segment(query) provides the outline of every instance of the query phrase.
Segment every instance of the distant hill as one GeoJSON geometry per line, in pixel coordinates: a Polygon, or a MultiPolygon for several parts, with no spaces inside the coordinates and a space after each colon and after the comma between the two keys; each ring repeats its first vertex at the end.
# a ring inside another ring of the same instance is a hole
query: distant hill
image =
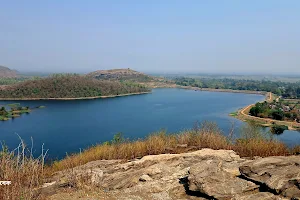
{"type": "Polygon", "coordinates": [[[12,70],[7,67],[1,66],[0,67],[0,78],[14,78],[18,77],[17,73],[19,73],[15,70],[12,70]]]}
{"type": "Polygon", "coordinates": [[[149,88],[153,88],[172,87],[176,87],[176,86],[173,81],[171,81],[161,77],[151,76],[145,74],[128,68],[129,69],[118,69],[104,70],[100,70],[93,72],[90,73],[86,75],[87,77],[94,78],[100,80],[105,80],[124,81],[128,81],[137,83],[145,86],[149,88]]]}
{"type": "Polygon", "coordinates": [[[117,95],[132,93],[148,92],[149,89],[139,84],[126,81],[122,82],[118,81],[100,80],[90,78],[85,76],[75,75],[53,75],[53,76],[34,80],[30,80],[8,86],[4,88],[0,89],[0,98],[79,98],[100,96],[117,95]]]}
{"type": "Polygon", "coordinates": [[[87,76],[101,80],[127,80],[139,82],[146,82],[154,80],[154,77],[152,77],[140,72],[138,72],[128,68],[129,69],[118,69],[104,70],[100,70],[87,74],[87,76]]]}

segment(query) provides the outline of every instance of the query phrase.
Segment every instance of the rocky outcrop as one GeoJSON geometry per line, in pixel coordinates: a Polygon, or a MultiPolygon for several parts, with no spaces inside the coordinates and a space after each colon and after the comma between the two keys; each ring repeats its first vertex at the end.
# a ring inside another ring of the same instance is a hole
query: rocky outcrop
{"type": "Polygon", "coordinates": [[[276,194],[280,194],[289,198],[300,199],[300,156],[291,156],[287,157],[280,156],[276,157],[259,158],[253,161],[243,165],[240,168],[241,175],[249,180],[254,182],[265,188],[267,190],[269,190],[276,194]]]}
{"type": "Polygon", "coordinates": [[[239,194],[244,194],[252,192],[258,189],[260,187],[254,183],[237,177],[239,175],[238,170],[238,163],[235,162],[231,163],[223,162],[223,160],[205,160],[193,166],[190,170],[190,174],[188,178],[189,182],[189,188],[191,191],[198,192],[205,194],[212,198],[221,199],[229,199],[239,194]]]}
{"type": "Polygon", "coordinates": [[[190,153],[153,155],[146,156],[141,159],[126,162],[119,160],[104,160],[94,161],[68,171],[59,172],[53,178],[42,190],[43,194],[52,191],[52,195],[60,187],[75,187],[96,188],[104,194],[107,199],[220,199],[224,200],[231,199],[239,200],[262,199],[299,199],[300,161],[300,156],[257,158],[254,160],[249,160],[241,158],[233,151],[229,150],[219,150],[204,149],[190,153]]]}

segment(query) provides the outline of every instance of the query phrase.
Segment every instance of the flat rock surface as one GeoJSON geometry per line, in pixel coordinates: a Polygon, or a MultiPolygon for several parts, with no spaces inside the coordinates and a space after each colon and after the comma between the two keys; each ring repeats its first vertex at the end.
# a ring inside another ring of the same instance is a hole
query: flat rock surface
{"type": "Polygon", "coordinates": [[[170,154],[152,155],[146,156],[139,160],[135,160],[126,162],[119,160],[104,160],[94,161],[70,170],[63,171],[56,174],[51,182],[42,189],[42,194],[47,194],[46,197],[51,200],[64,199],[155,199],[159,200],[178,199],[239,199],[244,200],[257,199],[255,200],[264,199],[270,200],[298,198],[299,184],[300,156],[257,158],[254,160],[249,160],[241,158],[233,151],[229,150],[219,150],[204,149],[194,152],[179,154],[170,154]],[[73,192],[67,192],[64,190],[72,190],[73,192]]]}

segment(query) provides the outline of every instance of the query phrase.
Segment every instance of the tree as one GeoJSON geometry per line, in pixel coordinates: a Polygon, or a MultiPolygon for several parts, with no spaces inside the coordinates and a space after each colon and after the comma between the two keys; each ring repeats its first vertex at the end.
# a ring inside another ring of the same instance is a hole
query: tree
{"type": "Polygon", "coordinates": [[[122,133],[120,132],[116,134],[115,134],[112,140],[112,144],[119,144],[125,141],[125,140],[122,133]]]}
{"type": "Polygon", "coordinates": [[[288,127],[284,125],[275,125],[273,126],[272,126],[270,131],[274,134],[281,134],[286,130],[288,130],[288,127]]]}
{"type": "Polygon", "coordinates": [[[6,116],[8,113],[5,108],[6,107],[1,107],[0,110],[0,116],[6,116]]]}
{"type": "Polygon", "coordinates": [[[249,110],[250,115],[255,116],[259,116],[257,115],[263,112],[262,105],[261,103],[256,103],[255,106],[250,109],[250,112],[249,110]]]}
{"type": "Polygon", "coordinates": [[[276,110],[271,113],[272,118],[278,120],[282,120],[284,117],[284,112],[280,110],[276,110]]]}

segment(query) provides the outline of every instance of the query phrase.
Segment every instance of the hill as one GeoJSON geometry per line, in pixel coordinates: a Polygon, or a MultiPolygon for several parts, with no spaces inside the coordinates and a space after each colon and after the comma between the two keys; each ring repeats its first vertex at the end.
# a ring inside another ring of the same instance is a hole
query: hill
{"type": "Polygon", "coordinates": [[[16,70],[12,70],[6,67],[2,66],[0,66],[0,78],[14,78],[18,77],[17,72],[16,70]]]}
{"type": "Polygon", "coordinates": [[[67,75],[54,75],[50,77],[33,80],[30,80],[8,86],[4,88],[0,89],[0,98],[12,99],[17,98],[23,98],[21,99],[30,98],[80,98],[95,97],[113,95],[120,95],[124,94],[135,93],[148,92],[149,90],[144,86],[134,83],[127,81],[121,82],[117,81],[113,81],[92,79],[84,76],[74,75],[69,74],[67,75]]]}
{"type": "Polygon", "coordinates": [[[154,80],[154,77],[149,76],[143,73],[132,70],[128,68],[129,69],[118,69],[104,70],[100,70],[87,74],[88,77],[90,77],[102,80],[119,80],[123,81],[124,80],[128,80],[140,82],[144,82],[154,80]]]}
{"type": "Polygon", "coordinates": [[[129,69],[121,69],[101,70],[97,70],[99,71],[92,72],[86,75],[87,77],[94,78],[100,80],[111,80],[126,81],[130,81],[138,83],[145,86],[149,88],[173,87],[177,87],[176,86],[173,81],[171,81],[161,77],[151,76],[144,74],[145,73],[138,72],[128,68],[129,69]]]}

